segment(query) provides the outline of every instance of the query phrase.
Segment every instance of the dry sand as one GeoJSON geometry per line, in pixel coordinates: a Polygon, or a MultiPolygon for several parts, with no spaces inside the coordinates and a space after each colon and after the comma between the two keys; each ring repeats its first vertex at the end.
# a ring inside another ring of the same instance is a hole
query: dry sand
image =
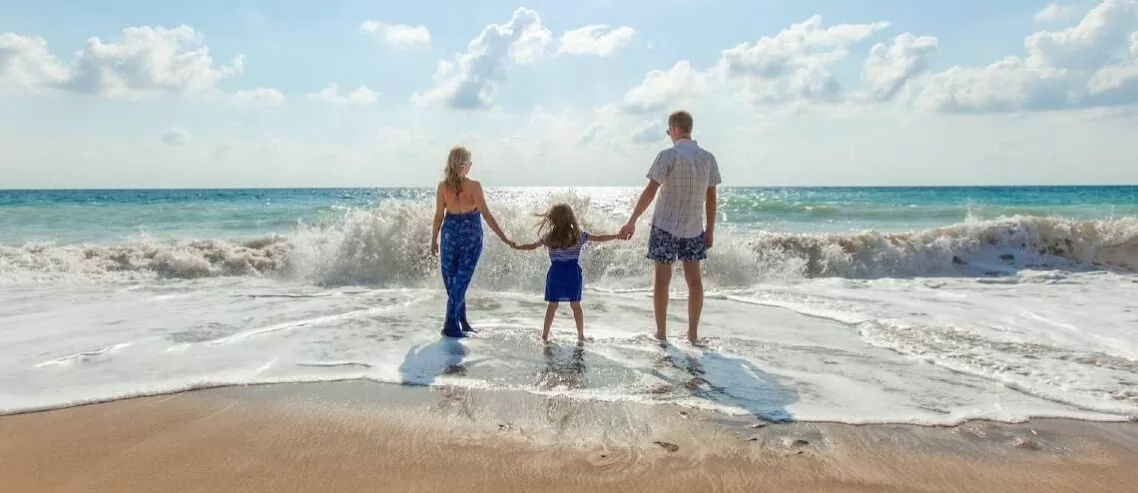
{"type": "Polygon", "coordinates": [[[583,404],[556,399],[444,390],[411,389],[377,384],[348,383],[270,386],[221,389],[114,402],[46,412],[0,417],[0,493],[96,492],[371,492],[638,491],[923,492],[1138,492],[1138,424],[1047,420],[1017,425],[978,422],[943,428],[885,425],[858,426],[818,423],[772,424],[732,421],[665,406],[632,407],[614,404],[583,404]]]}

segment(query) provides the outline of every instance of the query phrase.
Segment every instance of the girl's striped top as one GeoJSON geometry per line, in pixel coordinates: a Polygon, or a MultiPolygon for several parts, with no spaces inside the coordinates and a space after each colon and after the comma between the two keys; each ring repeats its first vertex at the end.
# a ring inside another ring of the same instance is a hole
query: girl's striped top
{"type": "Polygon", "coordinates": [[[551,261],[555,262],[572,261],[578,261],[581,251],[587,242],[588,238],[588,232],[582,232],[578,242],[574,246],[564,249],[555,249],[547,247],[549,255],[551,261]]]}

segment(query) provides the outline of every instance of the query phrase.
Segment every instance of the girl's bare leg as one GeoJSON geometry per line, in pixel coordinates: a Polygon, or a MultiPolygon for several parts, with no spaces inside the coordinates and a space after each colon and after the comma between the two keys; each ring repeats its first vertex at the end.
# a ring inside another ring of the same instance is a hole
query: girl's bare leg
{"type": "Polygon", "coordinates": [[[578,343],[583,344],[585,339],[584,334],[584,327],[583,312],[579,302],[571,302],[570,304],[574,318],[578,336],[578,343]]]}
{"type": "Polygon", "coordinates": [[[559,304],[555,302],[550,302],[547,306],[544,322],[544,327],[542,335],[542,341],[549,341],[550,337],[551,327],[553,321],[559,304]]]}

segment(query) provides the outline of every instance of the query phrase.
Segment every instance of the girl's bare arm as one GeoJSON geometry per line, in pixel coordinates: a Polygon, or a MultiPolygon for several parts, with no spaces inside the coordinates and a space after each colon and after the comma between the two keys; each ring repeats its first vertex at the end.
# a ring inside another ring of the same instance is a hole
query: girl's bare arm
{"type": "Polygon", "coordinates": [[[605,242],[620,239],[622,237],[618,234],[601,234],[595,235],[590,233],[588,237],[589,241],[594,242],[605,242]]]}
{"type": "Polygon", "coordinates": [[[540,240],[532,243],[526,244],[521,244],[514,247],[519,250],[533,250],[538,248],[542,246],[542,242],[540,240]]]}

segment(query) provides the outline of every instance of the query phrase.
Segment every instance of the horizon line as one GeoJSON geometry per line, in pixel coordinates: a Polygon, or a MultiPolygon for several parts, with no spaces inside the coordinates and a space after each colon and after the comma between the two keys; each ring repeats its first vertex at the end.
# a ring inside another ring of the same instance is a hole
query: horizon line
{"type": "MultiPolygon", "coordinates": [[[[53,191],[145,191],[212,190],[366,190],[389,189],[428,189],[432,186],[215,186],[211,187],[94,187],[88,188],[66,187],[14,188],[0,187],[0,192],[53,191]]],[[[1117,184],[993,184],[981,185],[977,184],[965,185],[958,184],[946,185],[726,185],[719,185],[720,189],[879,189],[924,188],[928,189],[945,188],[1093,188],[1120,187],[1138,187],[1138,183],[1121,183],[1117,184]]],[[[500,188],[638,188],[643,185],[497,185],[485,187],[489,189],[500,188]]]]}

